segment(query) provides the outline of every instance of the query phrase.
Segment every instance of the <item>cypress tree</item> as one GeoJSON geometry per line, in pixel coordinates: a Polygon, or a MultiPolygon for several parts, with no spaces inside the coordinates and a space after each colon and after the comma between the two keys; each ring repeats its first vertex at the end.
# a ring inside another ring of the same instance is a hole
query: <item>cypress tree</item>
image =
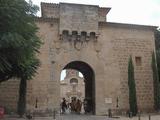
{"type": "Polygon", "coordinates": [[[153,78],[154,92],[154,106],[155,110],[159,110],[160,108],[160,84],[158,74],[158,70],[157,69],[155,55],[153,51],[152,56],[152,64],[153,78]]]}
{"type": "Polygon", "coordinates": [[[134,68],[132,60],[132,57],[130,56],[128,64],[128,79],[129,93],[129,99],[130,113],[131,111],[134,117],[137,113],[137,103],[136,92],[136,88],[134,76],[134,68]]]}

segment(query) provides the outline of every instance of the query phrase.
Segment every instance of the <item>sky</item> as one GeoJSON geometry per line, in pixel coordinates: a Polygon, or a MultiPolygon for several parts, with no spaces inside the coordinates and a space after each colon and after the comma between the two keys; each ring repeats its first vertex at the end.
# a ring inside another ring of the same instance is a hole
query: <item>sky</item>
{"type": "MultiPolygon", "coordinates": [[[[66,70],[62,70],[60,78],[60,80],[64,80],[64,79],[66,76],[66,70]]],[[[79,77],[83,77],[83,76],[81,72],[79,72],[79,77]]]]}
{"type": "MultiPolygon", "coordinates": [[[[40,6],[40,2],[53,3],[65,2],[70,3],[76,3],[85,4],[98,5],[101,7],[111,7],[111,9],[108,15],[107,16],[107,21],[110,22],[127,23],[132,24],[151,25],[156,26],[160,26],[160,0],[32,0],[34,4],[40,6]]],[[[40,12],[37,14],[40,15],[40,12]]]]}

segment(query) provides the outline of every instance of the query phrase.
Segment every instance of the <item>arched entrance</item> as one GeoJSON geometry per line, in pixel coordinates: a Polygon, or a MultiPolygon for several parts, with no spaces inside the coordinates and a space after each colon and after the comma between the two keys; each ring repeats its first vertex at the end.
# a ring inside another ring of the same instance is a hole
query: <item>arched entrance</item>
{"type": "Polygon", "coordinates": [[[85,98],[87,101],[87,107],[88,113],[95,114],[95,75],[93,70],[87,63],[80,61],[73,61],[69,63],[62,69],[74,69],[82,73],[84,78],[85,88],[85,98]]]}

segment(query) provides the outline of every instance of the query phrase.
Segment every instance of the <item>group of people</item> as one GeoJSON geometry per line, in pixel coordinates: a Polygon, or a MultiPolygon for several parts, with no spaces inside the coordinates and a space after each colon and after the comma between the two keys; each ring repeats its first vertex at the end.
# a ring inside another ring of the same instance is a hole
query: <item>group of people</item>
{"type": "Polygon", "coordinates": [[[61,106],[62,114],[66,112],[66,110],[67,110],[72,113],[76,113],[80,114],[82,106],[82,103],[80,99],[75,99],[77,98],[72,99],[70,103],[67,101],[66,100],[64,97],[61,103],[61,106]]]}

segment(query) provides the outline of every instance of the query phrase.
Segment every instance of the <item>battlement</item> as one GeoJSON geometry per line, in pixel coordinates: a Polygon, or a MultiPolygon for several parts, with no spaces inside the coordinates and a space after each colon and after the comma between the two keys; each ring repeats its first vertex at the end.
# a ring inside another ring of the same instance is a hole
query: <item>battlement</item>
{"type": "Polygon", "coordinates": [[[112,8],[100,7],[99,8],[98,14],[99,16],[99,21],[107,22],[106,21],[106,16],[110,10],[112,8]]]}
{"type": "Polygon", "coordinates": [[[87,5],[83,4],[65,3],[61,3],[57,4],[51,3],[43,3],[42,1],[41,6],[42,14],[42,18],[54,18],[59,19],[59,34],[63,34],[61,33],[65,30],[68,30],[70,34],[73,31],[77,31],[78,35],[79,34],[83,31],[85,31],[87,34],[88,35],[92,32],[94,32],[96,36],[97,35],[99,34],[98,31],[98,22],[106,22],[106,16],[108,12],[109,12],[111,8],[104,7],[100,7],[97,5],[87,5]]]}
{"type": "Polygon", "coordinates": [[[106,16],[110,10],[112,8],[104,7],[100,7],[96,5],[89,5],[81,4],[67,3],[58,3],[60,4],[53,3],[49,3],[41,2],[41,5],[42,17],[46,17],[57,18],[59,17],[60,7],[61,5],[66,4],[74,6],[87,6],[88,8],[93,7],[99,8],[98,9],[99,21],[106,21],[106,16]]]}
{"type": "Polygon", "coordinates": [[[49,3],[41,2],[41,7],[56,7],[54,8],[59,7],[59,4],[53,3],[49,3]]]}
{"type": "Polygon", "coordinates": [[[51,3],[47,3],[41,2],[41,5],[42,17],[47,18],[47,17],[50,18],[59,18],[59,4],[51,3]]]}

